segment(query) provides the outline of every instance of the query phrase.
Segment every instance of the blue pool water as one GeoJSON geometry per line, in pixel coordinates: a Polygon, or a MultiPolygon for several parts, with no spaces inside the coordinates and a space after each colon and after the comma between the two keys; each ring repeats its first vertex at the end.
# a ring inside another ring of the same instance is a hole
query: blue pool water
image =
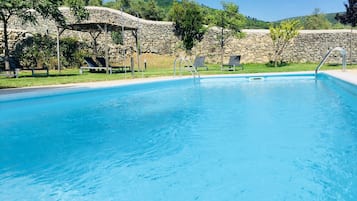
{"type": "Polygon", "coordinates": [[[0,97],[0,200],[69,200],[172,201],[188,201],[199,200],[206,201],[307,200],[357,200],[357,87],[322,75],[316,82],[313,76],[301,76],[267,77],[261,80],[234,77],[201,79],[200,84],[193,84],[191,79],[109,88],[47,93],[17,98],[0,97]]]}

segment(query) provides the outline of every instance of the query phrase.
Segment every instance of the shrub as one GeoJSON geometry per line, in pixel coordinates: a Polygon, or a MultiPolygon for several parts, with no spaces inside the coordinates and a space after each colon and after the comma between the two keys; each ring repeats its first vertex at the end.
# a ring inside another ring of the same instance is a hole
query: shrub
{"type": "Polygon", "coordinates": [[[82,43],[80,43],[77,39],[68,37],[66,38],[61,39],[60,44],[61,60],[61,64],[65,67],[79,67],[81,64],[84,56],[89,54],[88,53],[88,48],[86,44],[82,43]]]}
{"type": "Polygon", "coordinates": [[[17,45],[16,50],[15,56],[19,57],[22,62],[23,62],[24,66],[33,66],[38,67],[46,65],[46,66],[50,66],[50,58],[55,56],[56,54],[56,44],[54,40],[50,37],[47,35],[43,35],[37,34],[32,37],[28,38],[17,45]]]}
{"type": "MultiPolygon", "coordinates": [[[[52,38],[47,35],[43,35],[37,34],[32,37],[30,37],[18,43],[15,48],[14,55],[19,58],[24,66],[38,66],[38,67],[46,65],[48,67],[52,69],[57,68],[57,50],[56,39],[52,38]]],[[[74,38],[67,37],[60,40],[60,56],[61,66],[69,68],[72,67],[78,67],[81,65],[82,59],[84,55],[88,55],[88,48],[86,44],[80,42],[74,38]]]]}

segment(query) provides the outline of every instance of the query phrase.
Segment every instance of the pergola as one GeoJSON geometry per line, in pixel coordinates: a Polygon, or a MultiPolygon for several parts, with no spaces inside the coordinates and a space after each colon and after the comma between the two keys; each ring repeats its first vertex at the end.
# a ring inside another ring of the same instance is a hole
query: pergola
{"type": "MultiPolygon", "coordinates": [[[[60,72],[61,68],[60,57],[60,37],[61,35],[66,29],[71,30],[84,32],[88,32],[91,36],[94,42],[93,45],[94,43],[95,53],[97,50],[96,43],[96,39],[98,38],[100,34],[104,33],[104,37],[105,39],[104,43],[105,47],[105,57],[107,72],[108,72],[109,65],[108,36],[108,32],[121,30],[123,35],[125,30],[130,30],[135,31],[136,42],[137,50],[139,49],[140,46],[138,38],[138,32],[139,28],[137,27],[131,27],[103,22],[81,22],[79,23],[68,24],[64,27],[57,27],[57,53],[58,71],[60,72]]],[[[138,55],[139,55],[139,51],[138,50],[138,55]]],[[[138,58],[139,61],[139,56],[138,58]]]]}

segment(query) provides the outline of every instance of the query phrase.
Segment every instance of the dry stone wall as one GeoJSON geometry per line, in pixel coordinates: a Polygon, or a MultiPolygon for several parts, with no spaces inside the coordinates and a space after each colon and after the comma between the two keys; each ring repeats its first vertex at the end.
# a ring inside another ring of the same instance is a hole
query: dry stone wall
{"type": "MultiPolygon", "coordinates": [[[[135,28],[139,28],[139,37],[141,52],[161,54],[178,54],[181,50],[179,49],[180,43],[173,31],[173,22],[159,22],[140,19],[120,11],[101,7],[88,7],[90,14],[90,18],[85,22],[103,22],[135,28]]],[[[295,38],[287,48],[283,56],[284,60],[292,62],[319,62],[327,51],[331,48],[339,46],[347,50],[349,59],[350,45],[350,30],[329,30],[307,31],[304,30],[295,38]]],[[[271,60],[273,52],[272,43],[268,30],[243,30],[245,37],[238,39],[233,37],[226,39],[225,52],[225,58],[228,59],[229,55],[238,54],[242,55],[242,63],[265,63],[271,60]]],[[[55,36],[57,32],[56,24],[53,21],[39,17],[39,22],[36,26],[29,24],[24,24],[19,20],[14,17],[9,25],[10,29],[10,47],[13,47],[17,41],[29,36],[29,33],[36,33],[49,34],[55,36]]],[[[214,27],[209,29],[205,35],[203,40],[197,44],[193,50],[193,54],[198,55],[207,55],[207,61],[213,63],[219,63],[221,51],[219,39],[220,30],[214,27]]],[[[136,51],[135,38],[131,31],[125,31],[124,38],[125,44],[121,45],[109,44],[110,50],[110,56],[113,58],[119,58],[124,49],[128,55],[136,51]]],[[[62,37],[69,36],[78,38],[79,40],[92,42],[90,34],[83,32],[65,30],[62,37]]],[[[357,33],[352,33],[352,60],[357,61],[357,33]]],[[[71,16],[68,8],[60,8],[70,23],[76,20],[71,16]]],[[[327,61],[333,63],[340,62],[341,58],[337,53],[327,61]]],[[[102,52],[104,39],[103,34],[98,39],[102,52]]],[[[3,53],[3,42],[1,42],[0,48],[0,53],[3,53]]],[[[1,41],[3,40],[3,32],[0,28],[0,33],[1,41]]]]}
{"type": "MultiPolygon", "coordinates": [[[[8,29],[8,33],[9,35],[8,40],[10,49],[14,49],[13,48],[17,42],[22,40],[28,37],[30,37],[33,35],[27,31],[21,30],[8,29]]],[[[0,29],[0,55],[4,55],[4,51],[3,34],[4,34],[3,29],[0,29]]]]}
{"type": "MultiPolygon", "coordinates": [[[[323,57],[329,49],[336,47],[342,47],[347,50],[347,57],[349,61],[349,54],[351,50],[350,38],[351,34],[350,30],[302,30],[297,37],[293,39],[286,49],[283,55],[283,59],[286,61],[300,63],[315,63],[321,61],[323,57]]],[[[269,34],[269,30],[242,30],[246,34],[242,39],[228,38],[225,47],[225,58],[235,54],[242,55],[242,61],[246,63],[264,63],[268,62],[272,59],[273,51],[273,44],[269,34]]],[[[204,39],[196,46],[195,51],[199,54],[208,55],[214,63],[220,60],[220,58],[216,56],[221,53],[219,40],[217,39],[220,33],[220,30],[212,28],[206,34],[204,39]]],[[[357,33],[352,33],[352,61],[357,62],[357,33]]],[[[328,60],[329,63],[336,63],[341,62],[341,55],[337,52],[332,55],[328,60]]]]}
{"type": "MultiPolygon", "coordinates": [[[[352,61],[355,62],[357,61],[357,33],[352,33],[352,44],[350,42],[351,34],[350,30],[318,30],[314,31],[301,31],[299,37],[298,35],[287,49],[284,56],[290,61],[295,62],[319,62],[323,57],[329,49],[336,47],[340,47],[344,48],[347,52],[347,56],[348,60],[350,59],[349,55],[352,51],[352,61]],[[351,51],[351,44],[353,49],[351,51]]],[[[341,61],[339,53],[337,51],[328,61],[331,63],[336,63],[341,61]]]]}

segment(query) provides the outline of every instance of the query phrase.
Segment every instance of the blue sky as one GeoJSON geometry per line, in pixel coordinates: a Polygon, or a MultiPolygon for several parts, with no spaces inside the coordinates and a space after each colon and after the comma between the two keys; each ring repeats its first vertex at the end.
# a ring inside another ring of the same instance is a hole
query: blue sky
{"type": "MultiPolygon", "coordinates": [[[[238,5],[241,13],[245,14],[243,15],[254,17],[261,20],[270,21],[274,21],[286,18],[304,15],[308,15],[312,13],[315,8],[319,8],[323,13],[340,12],[345,10],[344,4],[348,0],[226,0],[226,2],[232,2],[238,5]]],[[[220,0],[196,0],[196,2],[206,5],[213,8],[217,8],[221,9],[221,5],[220,0]]]]}

